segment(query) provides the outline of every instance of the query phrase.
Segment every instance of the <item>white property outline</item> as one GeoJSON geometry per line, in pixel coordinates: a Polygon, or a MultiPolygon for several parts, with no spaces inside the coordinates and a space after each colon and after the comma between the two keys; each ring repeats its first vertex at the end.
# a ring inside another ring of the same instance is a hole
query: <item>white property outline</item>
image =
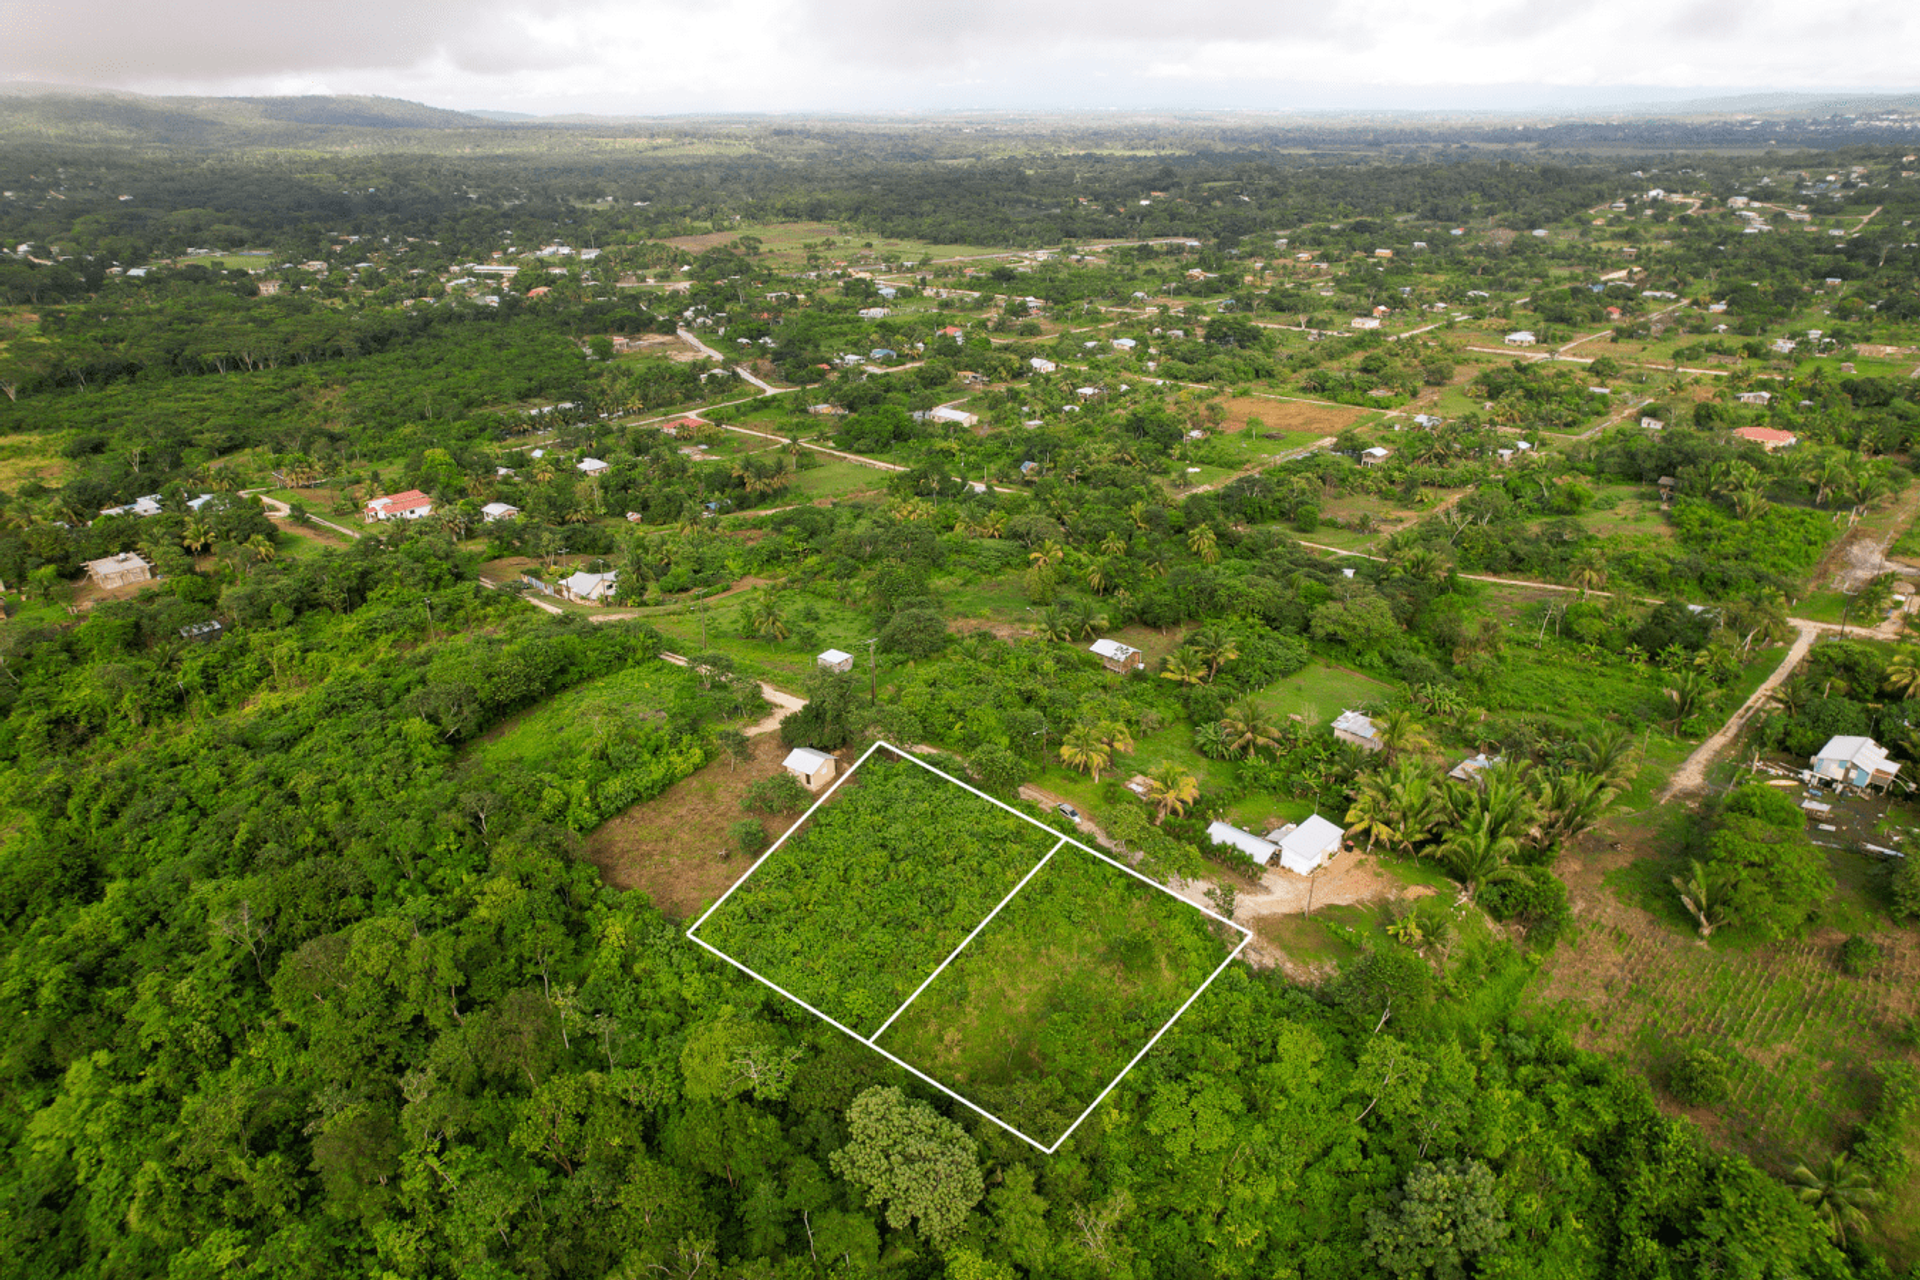
{"type": "Polygon", "coordinates": [[[1254,937],[1250,930],[1178,894],[1103,853],[1059,832],[890,743],[875,741],[744,874],[685,931],[689,939],[742,972],[1044,1154],[1053,1154],[1078,1128],[1254,937]],[[1242,939],[1121,1070],[1052,1144],[1046,1146],[874,1042],[1059,850],[1069,844],[1240,933],[1242,939]],[[899,759],[907,760],[1059,839],[1049,851],[888,1018],[871,1038],[861,1035],[699,937],[696,932],[756,870],[784,844],[877,749],[884,747],[899,759]]]}

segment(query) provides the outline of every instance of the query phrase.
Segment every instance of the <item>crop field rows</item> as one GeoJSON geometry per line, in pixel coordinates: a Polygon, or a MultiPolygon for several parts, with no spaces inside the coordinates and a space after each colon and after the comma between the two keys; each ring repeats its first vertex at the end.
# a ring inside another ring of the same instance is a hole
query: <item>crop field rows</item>
{"type": "Polygon", "coordinates": [[[1043,1152],[1055,1151],[1251,939],[1246,930],[1191,904],[1107,857],[884,743],[875,745],[687,933],[694,942],[1043,1152]]]}
{"type": "Polygon", "coordinates": [[[1729,1066],[1730,1096],[1697,1116],[1769,1167],[1822,1158],[1844,1144],[1848,1127],[1874,1102],[1873,1061],[1914,1056],[1894,1039],[1895,1030],[1920,1007],[1920,948],[1907,933],[1879,933],[1883,960],[1863,976],[1848,976],[1835,963],[1836,935],[1751,948],[1676,956],[1671,939],[1614,924],[1587,927],[1545,991],[1546,1002],[1567,1010],[1582,1048],[1624,1056],[1658,1084],[1679,1053],[1698,1046],[1722,1054],[1729,1066]]]}

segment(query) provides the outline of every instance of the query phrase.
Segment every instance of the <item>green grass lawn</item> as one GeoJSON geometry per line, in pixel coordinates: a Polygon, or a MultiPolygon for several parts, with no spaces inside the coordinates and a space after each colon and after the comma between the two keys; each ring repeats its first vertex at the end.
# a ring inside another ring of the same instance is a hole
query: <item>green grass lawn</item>
{"type": "Polygon", "coordinates": [[[674,686],[684,678],[680,670],[666,663],[646,662],[568,691],[507,722],[504,729],[488,734],[469,749],[486,768],[518,763],[535,769],[544,763],[585,753],[601,721],[609,717],[628,720],[649,720],[669,704],[674,686]]]}
{"type": "Polygon", "coordinates": [[[697,937],[859,1034],[871,1036],[1060,841],[1059,836],[885,750],[877,751],[698,928],[697,937]]]}
{"type": "Polygon", "coordinates": [[[1264,710],[1277,717],[1295,718],[1311,729],[1328,724],[1344,710],[1389,697],[1396,691],[1394,687],[1357,672],[1316,660],[1302,670],[1281,679],[1255,695],[1255,702],[1264,710]]]}
{"type": "Polygon", "coordinates": [[[785,505],[796,502],[808,502],[820,498],[841,498],[858,491],[882,491],[893,473],[837,459],[822,459],[820,465],[799,472],[795,482],[775,505],[785,505]]]}
{"type": "Polygon", "coordinates": [[[1053,1142],[1214,971],[1232,948],[1197,909],[1070,845],[1061,849],[926,989],[878,1041],[890,1052],[972,1099],[1043,1145],[1053,1142]]]}

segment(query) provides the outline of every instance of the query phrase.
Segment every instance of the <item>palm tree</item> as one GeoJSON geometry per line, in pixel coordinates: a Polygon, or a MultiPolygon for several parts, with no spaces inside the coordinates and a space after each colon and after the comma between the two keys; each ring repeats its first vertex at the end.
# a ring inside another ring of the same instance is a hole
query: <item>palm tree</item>
{"type": "Polygon", "coordinates": [[[1920,690],[1920,655],[1910,648],[1903,648],[1890,660],[1883,677],[1883,684],[1887,690],[1896,694],[1903,700],[1912,700],[1920,690]]]}
{"type": "Polygon", "coordinates": [[[1128,542],[1115,530],[1109,533],[1099,546],[1102,554],[1110,557],[1124,555],[1128,548],[1128,542]]]}
{"type": "Polygon", "coordinates": [[[1664,693],[1675,705],[1674,727],[1677,733],[1684,723],[1703,707],[1711,691],[1708,681],[1696,671],[1690,669],[1678,673],[1673,683],[1664,689],[1664,693]]]}
{"type": "Polygon", "coordinates": [[[1250,758],[1259,750],[1279,750],[1281,743],[1280,730],[1267,713],[1249,699],[1242,699],[1229,706],[1219,723],[1229,749],[1250,758]]]}
{"type": "Polygon", "coordinates": [[[1144,531],[1149,528],[1148,513],[1153,509],[1151,504],[1145,500],[1137,500],[1128,507],[1128,516],[1137,529],[1144,531]]]}
{"type": "Polygon", "coordinates": [[[1188,648],[1171,653],[1165,660],[1161,674],[1163,678],[1190,685],[1203,683],[1207,677],[1206,664],[1188,648]]]}
{"type": "Polygon", "coordinates": [[[1187,543],[1190,551],[1208,565],[1216,564],[1220,557],[1218,549],[1218,536],[1210,526],[1202,525],[1189,532],[1187,543]]]}
{"type": "Polygon", "coordinates": [[[1056,539],[1047,539],[1028,556],[1034,568],[1043,569],[1050,568],[1062,562],[1066,554],[1064,546],[1056,539]]]}
{"type": "Polygon", "coordinates": [[[1398,843],[1399,831],[1393,820],[1393,807],[1381,773],[1375,772],[1363,778],[1344,819],[1348,838],[1366,837],[1366,851],[1370,853],[1377,839],[1390,844],[1398,843]]]}
{"type": "Polygon", "coordinates": [[[1635,736],[1626,726],[1612,723],[1604,723],[1576,739],[1572,754],[1586,772],[1603,779],[1608,786],[1618,789],[1630,781],[1637,768],[1635,736]]]}
{"type": "Polygon", "coordinates": [[[1411,852],[1445,817],[1445,802],[1432,770],[1416,758],[1403,758],[1386,769],[1367,776],[1361,787],[1378,786],[1385,800],[1385,814],[1390,825],[1389,842],[1411,852]]]}
{"type": "Polygon", "coordinates": [[[1089,773],[1096,784],[1102,771],[1111,761],[1111,752],[1106,743],[1101,740],[1097,729],[1090,725],[1080,725],[1069,731],[1063,739],[1059,752],[1062,762],[1070,768],[1089,773]]]}
{"type": "Polygon", "coordinates": [[[1414,719],[1411,711],[1404,707],[1395,707],[1376,721],[1376,733],[1383,745],[1383,753],[1390,762],[1404,751],[1415,750],[1433,746],[1430,737],[1414,719]]]}
{"type": "Polygon", "coordinates": [[[1571,564],[1569,583],[1580,590],[1582,600],[1586,599],[1590,591],[1603,588],[1608,576],[1605,553],[1596,547],[1589,547],[1581,552],[1571,564]]]}
{"type": "Polygon", "coordinates": [[[1207,663],[1207,678],[1209,682],[1216,676],[1220,666],[1239,657],[1238,639],[1217,625],[1198,629],[1188,640],[1188,647],[1207,663]]]}
{"type": "Polygon", "coordinates": [[[1881,1198],[1865,1172],[1849,1168],[1847,1153],[1833,1155],[1817,1172],[1802,1161],[1789,1173],[1787,1181],[1794,1186],[1797,1198],[1814,1209],[1815,1213],[1825,1221],[1830,1235],[1844,1247],[1848,1230],[1864,1230],[1868,1226],[1864,1209],[1878,1206],[1881,1198]]]}
{"type": "Polygon", "coordinates": [[[270,562],[278,556],[277,548],[271,538],[264,534],[256,534],[247,541],[246,548],[256,563],[270,562]]]}
{"type": "Polygon", "coordinates": [[[1732,918],[1731,910],[1722,900],[1723,886],[1719,879],[1697,860],[1689,860],[1691,875],[1685,878],[1677,875],[1670,877],[1672,883],[1679,892],[1682,903],[1696,921],[1700,937],[1704,940],[1710,938],[1713,931],[1730,923],[1732,918]]]}
{"type": "Polygon", "coordinates": [[[1148,771],[1146,799],[1158,809],[1157,825],[1161,825],[1167,816],[1183,814],[1187,805],[1198,799],[1200,789],[1197,777],[1179,764],[1170,761],[1158,764],[1148,771]]]}
{"type": "Polygon", "coordinates": [[[769,590],[756,596],[747,608],[748,623],[756,637],[770,637],[775,640],[784,640],[790,633],[782,615],[778,592],[769,590]]]}
{"type": "Polygon", "coordinates": [[[1068,600],[1041,610],[1040,625],[1043,636],[1050,641],[1072,641],[1080,632],[1084,610],[1073,601],[1068,600]]]}
{"type": "Polygon", "coordinates": [[[1576,770],[1563,773],[1550,780],[1539,799],[1541,845],[1546,848],[1573,839],[1590,829],[1615,793],[1603,778],[1576,770]]]}
{"type": "Polygon", "coordinates": [[[1472,900],[1479,889],[1487,884],[1514,879],[1522,873],[1509,863],[1518,848],[1518,843],[1512,836],[1500,834],[1483,815],[1451,833],[1443,843],[1441,853],[1450,870],[1463,881],[1466,899],[1472,900]]]}
{"type": "Polygon", "coordinates": [[[1129,754],[1135,750],[1135,742],[1129,729],[1123,722],[1112,720],[1100,722],[1095,731],[1098,739],[1112,755],[1129,754]]]}
{"type": "Polygon", "coordinates": [[[1410,579],[1417,582],[1439,582],[1445,579],[1449,568],[1446,561],[1430,547],[1415,545],[1397,552],[1393,555],[1389,575],[1391,579],[1410,579]]]}
{"type": "Polygon", "coordinates": [[[207,524],[196,516],[187,518],[183,526],[181,536],[182,545],[187,549],[200,554],[213,544],[214,537],[207,524]]]}

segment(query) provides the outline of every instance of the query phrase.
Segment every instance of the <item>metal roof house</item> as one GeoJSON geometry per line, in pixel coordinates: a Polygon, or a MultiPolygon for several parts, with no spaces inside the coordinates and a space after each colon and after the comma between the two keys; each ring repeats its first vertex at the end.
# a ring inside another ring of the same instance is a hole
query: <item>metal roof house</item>
{"type": "Polygon", "coordinates": [[[831,648],[817,655],[816,666],[835,672],[844,673],[851,671],[854,659],[852,654],[831,648]]]}
{"type": "Polygon", "coordinates": [[[817,791],[834,777],[837,762],[833,756],[810,748],[796,748],[784,759],[783,766],[791,773],[810,791],[817,791]]]}
{"type": "Polygon", "coordinates": [[[1385,745],[1379,737],[1377,728],[1369,717],[1360,711],[1346,710],[1333,722],[1332,731],[1336,739],[1352,743],[1370,751],[1381,750],[1385,745]]]}
{"type": "Polygon", "coordinates": [[[1340,852],[1346,834],[1340,826],[1315,813],[1301,823],[1269,833],[1268,841],[1274,844],[1280,855],[1282,867],[1298,875],[1310,875],[1340,852]]]}
{"type": "Polygon", "coordinates": [[[1224,822],[1214,821],[1208,826],[1207,835],[1212,843],[1232,847],[1244,853],[1263,866],[1267,865],[1278,850],[1276,844],[1224,822]]]}
{"type": "Polygon", "coordinates": [[[1145,659],[1140,651],[1116,640],[1102,638],[1090,645],[1090,651],[1099,656],[1108,670],[1119,672],[1129,672],[1142,669],[1145,659]]]}
{"type": "Polygon", "coordinates": [[[87,562],[85,567],[88,574],[99,587],[109,589],[149,580],[153,577],[151,565],[139,555],[131,552],[125,552],[113,556],[87,562]]]}
{"type": "Polygon", "coordinates": [[[500,502],[492,502],[485,505],[482,509],[482,515],[487,522],[493,522],[516,517],[520,514],[519,508],[500,502]]]}
{"type": "Polygon", "coordinates": [[[1484,753],[1479,753],[1462,761],[1449,771],[1448,777],[1458,781],[1477,784],[1485,771],[1502,762],[1503,757],[1489,757],[1484,753]]]}
{"type": "Polygon", "coordinates": [[[1861,788],[1890,786],[1895,779],[1901,765],[1890,760],[1886,751],[1871,738],[1860,736],[1834,736],[1811,759],[1812,773],[1819,778],[1861,788]]]}
{"type": "Polygon", "coordinates": [[[617,572],[596,574],[580,571],[571,575],[560,584],[561,589],[568,597],[578,601],[592,603],[601,602],[611,597],[617,585],[617,572]]]}

